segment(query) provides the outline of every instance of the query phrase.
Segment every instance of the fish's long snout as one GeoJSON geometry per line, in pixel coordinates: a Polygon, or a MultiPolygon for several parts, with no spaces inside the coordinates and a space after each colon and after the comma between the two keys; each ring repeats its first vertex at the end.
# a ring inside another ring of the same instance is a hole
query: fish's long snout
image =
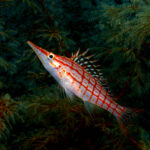
{"type": "Polygon", "coordinates": [[[49,54],[49,52],[44,49],[43,49],[40,47],[36,45],[30,41],[27,41],[27,43],[36,53],[40,52],[45,55],[48,56],[49,54]]]}

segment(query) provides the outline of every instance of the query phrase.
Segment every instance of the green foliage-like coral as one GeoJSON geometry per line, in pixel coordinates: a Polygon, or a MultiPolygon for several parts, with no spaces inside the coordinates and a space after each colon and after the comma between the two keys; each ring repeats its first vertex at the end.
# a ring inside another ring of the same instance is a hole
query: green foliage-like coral
{"type": "Polygon", "coordinates": [[[149,150],[150,144],[150,113],[149,109],[150,71],[150,55],[149,51],[150,45],[149,37],[150,29],[150,22],[149,18],[150,2],[147,0],[132,0],[128,1],[124,0],[107,1],[93,0],[77,1],[49,0],[0,0],[0,149],[5,150],[28,150],[32,149],[39,150],[57,149],[74,150],[82,149],[95,150],[149,150]],[[60,55],[64,55],[68,57],[80,47],[82,52],[88,48],[91,54],[96,54],[98,61],[101,65],[102,71],[109,84],[115,96],[119,98],[118,103],[122,104],[129,107],[140,108],[144,110],[130,130],[130,136],[124,136],[119,127],[118,123],[112,115],[96,107],[90,115],[85,108],[82,101],[76,98],[70,102],[57,85],[53,78],[45,70],[36,56],[26,43],[27,40],[31,40],[36,44],[48,50],[60,55]]]}

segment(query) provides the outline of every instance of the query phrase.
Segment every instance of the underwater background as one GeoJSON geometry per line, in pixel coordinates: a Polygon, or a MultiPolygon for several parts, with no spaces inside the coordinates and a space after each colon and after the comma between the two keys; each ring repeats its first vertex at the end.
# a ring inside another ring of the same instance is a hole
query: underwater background
{"type": "Polygon", "coordinates": [[[150,150],[150,56],[150,0],[53,0],[0,0],[0,150],[74,150],[150,150]],[[26,43],[28,39],[37,45],[56,54],[71,57],[71,54],[76,52],[78,48],[82,52],[89,48],[89,54],[94,54],[101,67],[103,75],[107,80],[110,88],[114,96],[118,98],[118,103],[131,108],[139,108],[144,111],[134,120],[130,130],[130,136],[125,136],[122,132],[114,116],[100,108],[92,107],[90,113],[86,110],[82,101],[76,98],[72,101],[68,100],[63,91],[45,69],[33,51],[26,43]]]}

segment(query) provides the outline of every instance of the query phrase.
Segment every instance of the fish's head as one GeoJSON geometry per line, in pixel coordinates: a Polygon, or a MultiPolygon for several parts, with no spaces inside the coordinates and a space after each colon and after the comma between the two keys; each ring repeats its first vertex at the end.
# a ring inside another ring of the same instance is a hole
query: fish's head
{"type": "Polygon", "coordinates": [[[54,73],[56,69],[57,68],[58,68],[60,64],[58,63],[60,62],[56,61],[55,57],[58,57],[53,53],[48,51],[34,44],[30,41],[27,41],[28,45],[32,48],[37,55],[40,60],[45,68],[48,72],[55,76],[54,73]]]}

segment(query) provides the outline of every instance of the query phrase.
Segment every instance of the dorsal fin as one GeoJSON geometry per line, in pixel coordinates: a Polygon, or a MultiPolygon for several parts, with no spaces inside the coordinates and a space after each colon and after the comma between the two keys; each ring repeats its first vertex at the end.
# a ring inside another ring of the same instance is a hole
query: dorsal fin
{"type": "Polygon", "coordinates": [[[94,60],[92,59],[94,55],[86,56],[85,55],[87,54],[88,50],[87,50],[81,54],[79,54],[79,50],[80,51],[79,49],[74,55],[73,53],[71,59],[75,62],[79,64],[80,66],[84,67],[87,72],[89,73],[99,81],[103,81],[104,80],[102,74],[100,67],[101,66],[96,64],[97,60],[94,60]]]}
{"type": "Polygon", "coordinates": [[[106,89],[110,96],[112,96],[112,94],[109,89],[107,85],[107,82],[102,75],[101,68],[100,70],[100,65],[98,65],[96,64],[97,60],[94,60],[93,57],[95,55],[85,56],[89,50],[88,49],[84,52],[81,54],[79,54],[80,50],[79,48],[75,54],[72,54],[72,55],[71,59],[75,62],[79,64],[80,66],[84,67],[86,71],[92,75],[92,76],[96,78],[99,83],[106,89]]]}

